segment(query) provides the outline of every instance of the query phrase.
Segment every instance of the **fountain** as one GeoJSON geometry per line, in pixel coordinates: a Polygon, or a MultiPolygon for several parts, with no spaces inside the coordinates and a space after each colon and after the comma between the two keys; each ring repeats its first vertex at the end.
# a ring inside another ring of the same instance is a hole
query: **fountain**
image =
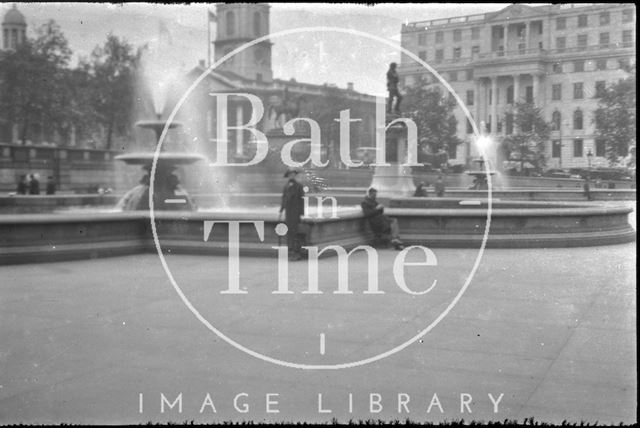
{"type": "MultiPolygon", "coordinates": [[[[192,211],[196,209],[196,204],[181,186],[177,177],[173,172],[179,166],[191,164],[207,158],[199,154],[161,151],[157,157],[155,176],[153,201],[155,210],[181,210],[192,211]]],[[[120,155],[115,158],[130,165],[142,165],[145,174],[138,185],[128,191],[117,204],[116,208],[124,211],[149,210],[149,195],[150,173],[155,155],[152,151],[147,153],[135,153],[120,155]]],[[[165,124],[162,120],[150,121],[139,121],[136,126],[155,131],[156,141],[159,143],[165,124]]],[[[168,127],[170,129],[179,128],[181,123],[171,122],[168,127]]]]}
{"type": "Polygon", "coordinates": [[[468,175],[474,177],[473,183],[469,190],[488,190],[488,176],[494,176],[497,172],[491,168],[491,163],[481,158],[472,160],[472,163],[478,165],[478,169],[474,169],[464,172],[468,175]],[[485,162],[489,168],[485,170],[485,162]]]}

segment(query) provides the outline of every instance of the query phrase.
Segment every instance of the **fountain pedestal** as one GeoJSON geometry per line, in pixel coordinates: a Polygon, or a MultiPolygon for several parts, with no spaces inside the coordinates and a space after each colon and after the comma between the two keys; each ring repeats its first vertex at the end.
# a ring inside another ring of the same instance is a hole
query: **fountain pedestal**
{"type": "MultiPolygon", "coordinates": [[[[378,189],[378,196],[387,198],[412,195],[415,190],[411,167],[402,165],[407,159],[406,126],[402,123],[395,123],[387,129],[385,136],[386,151],[390,155],[389,165],[376,166],[372,180],[371,187],[378,189]]],[[[396,118],[392,116],[387,119],[387,123],[396,118]]],[[[377,163],[385,160],[376,160],[377,163]]]]}
{"type": "MultiPolygon", "coordinates": [[[[145,173],[139,184],[127,192],[116,206],[124,211],[149,210],[150,175],[154,159],[156,159],[156,167],[153,179],[154,187],[153,201],[155,210],[179,210],[192,211],[196,209],[195,204],[180,184],[177,176],[173,173],[179,165],[189,165],[200,160],[205,160],[204,156],[198,154],[161,151],[157,156],[152,152],[120,155],[115,158],[131,165],[141,165],[145,173]]],[[[162,120],[137,122],[137,126],[155,131],[157,142],[159,140],[165,125],[162,120]]],[[[169,125],[169,129],[176,128],[182,125],[174,122],[169,125]]]]}

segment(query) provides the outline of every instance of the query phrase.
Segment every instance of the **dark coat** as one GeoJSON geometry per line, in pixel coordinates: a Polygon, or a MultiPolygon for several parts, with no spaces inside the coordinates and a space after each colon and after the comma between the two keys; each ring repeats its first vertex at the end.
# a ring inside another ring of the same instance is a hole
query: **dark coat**
{"type": "Polygon", "coordinates": [[[300,222],[300,218],[304,215],[304,190],[302,185],[291,178],[284,187],[282,197],[281,210],[285,209],[285,222],[288,224],[296,224],[300,222]]]}
{"type": "Polygon", "coordinates": [[[33,178],[29,183],[29,194],[33,195],[37,195],[40,194],[40,187],[39,182],[37,179],[33,178]]]}
{"type": "Polygon", "coordinates": [[[389,222],[387,217],[383,214],[384,208],[378,206],[379,202],[373,199],[368,196],[366,196],[364,200],[360,203],[365,217],[368,221],[373,231],[378,234],[385,233],[389,230],[389,222]]]}

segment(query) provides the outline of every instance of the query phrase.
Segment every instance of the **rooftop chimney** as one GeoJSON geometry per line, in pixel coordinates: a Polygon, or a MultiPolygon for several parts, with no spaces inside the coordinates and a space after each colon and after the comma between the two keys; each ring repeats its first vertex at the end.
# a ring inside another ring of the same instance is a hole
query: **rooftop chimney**
{"type": "Polygon", "coordinates": [[[354,91],[354,83],[352,82],[348,82],[347,85],[347,90],[352,91],[354,91]]]}

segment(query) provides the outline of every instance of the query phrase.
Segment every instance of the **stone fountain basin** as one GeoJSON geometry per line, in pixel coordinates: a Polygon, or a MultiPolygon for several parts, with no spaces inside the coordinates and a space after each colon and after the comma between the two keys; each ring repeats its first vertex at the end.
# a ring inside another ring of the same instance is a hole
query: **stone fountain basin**
{"type": "MultiPolygon", "coordinates": [[[[164,152],[160,152],[157,156],[157,163],[160,165],[174,166],[187,165],[206,159],[203,155],[192,153],[164,152]]],[[[151,152],[145,152],[141,153],[134,153],[119,155],[114,158],[117,160],[123,161],[130,165],[150,165],[156,157],[155,153],[151,152]]]]}
{"type": "MultiPolygon", "coordinates": [[[[0,264],[44,262],[57,260],[82,259],[156,251],[152,237],[149,213],[145,211],[130,212],[6,215],[0,217],[0,264]]],[[[627,220],[633,208],[621,206],[606,207],[590,204],[541,203],[508,201],[508,205],[500,206],[499,200],[494,202],[487,248],[563,247],[611,245],[635,241],[636,233],[627,220]]],[[[203,254],[228,254],[228,226],[222,223],[215,226],[207,243],[203,239],[204,221],[261,220],[265,222],[264,241],[260,241],[253,225],[244,222],[240,227],[240,254],[275,257],[277,252],[270,247],[286,241],[274,233],[278,220],[277,207],[257,209],[227,210],[200,212],[156,212],[158,236],[164,251],[172,253],[203,254]]],[[[398,219],[402,238],[408,244],[438,247],[478,248],[482,243],[487,217],[487,206],[423,208],[418,205],[429,201],[416,198],[410,203],[403,199],[392,203],[385,213],[398,219]]],[[[305,222],[309,224],[308,244],[322,248],[328,245],[339,245],[347,249],[373,242],[373,235],[360,210],[353,208],[339,212],[339,219],[323,218],[305,218],[305,222]]]]}

